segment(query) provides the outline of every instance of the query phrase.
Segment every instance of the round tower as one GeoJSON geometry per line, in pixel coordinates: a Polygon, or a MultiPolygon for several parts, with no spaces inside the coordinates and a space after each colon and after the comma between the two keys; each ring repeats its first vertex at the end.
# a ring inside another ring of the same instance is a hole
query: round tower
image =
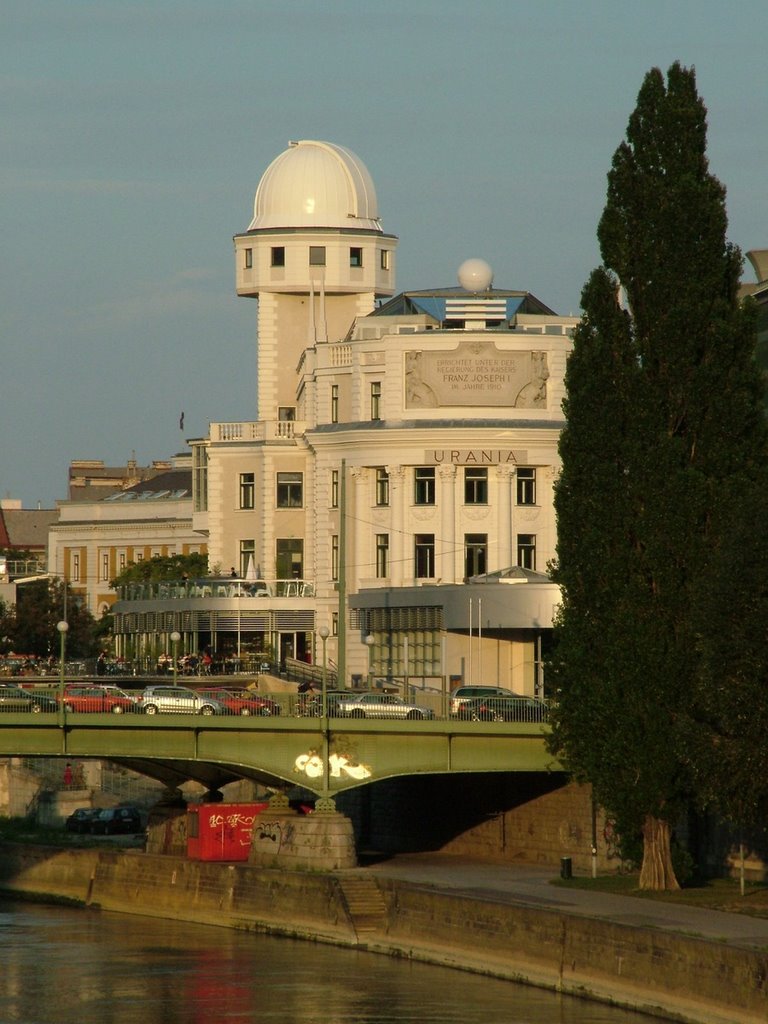
{"type": "Polygon", "coordinates": [[[258,419],[277,419],[279,410],[295,404],[296,382],[294,371],[305,348],[344,338],[355,317],[370,314],[378,298],[394,294],[396,236],[384,234],[379,218],[376,191],[369,172],[361,160],[349,150],[327,142],[308,140],[294,142],[268,166],[256,190],[253,218],[246,232],[235,236],[237,295],[258,298],[258,419]]]}

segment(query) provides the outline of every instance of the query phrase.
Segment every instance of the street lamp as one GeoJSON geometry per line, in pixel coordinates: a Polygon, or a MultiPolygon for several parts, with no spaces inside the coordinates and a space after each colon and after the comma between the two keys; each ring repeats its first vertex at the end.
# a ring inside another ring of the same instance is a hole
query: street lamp
{"type": "Polygon", "coordinates": [[[319,634],[322,644],[322,716],[327,718],[327,640],[330,634],[329,628],[324,624],[319,630],[319,634]]]}
{"type": "Polygon", "coordinates": [[[319,806],[324,810],[334,809],[330,801],[329,784],[329,738],[327,692],[327,640],[331,630],[324,624],[318,631],[322,644],[322,666],[321,721],[322,743],[323,779],[322,797],[319,806]]]}
{"type": "Polygon", "coordinates": [[[57,623],[57,627],[60,637],[60,665],[59,688],[59,712],[60,724],[64,724],[64,713],[65,667],[66,637],[69,626],[68,622],[63,619],[57,623]]]}
{"type": "Polygon", "coordinates": [[[175,629],[170,635],[170,639],[172,643],[173,657],[173,685],[176,687],[177,683],[178,659],[177,654],[178,644],[181,638],[180,633],[175,629]]]}
{"type": "Polygon", "coordinates": [[[368,688],[369,690],[373,689],[373,648],[375,641],[373,634],[369,633],[365,638],[365,643],[368,648],[368,688]]]}

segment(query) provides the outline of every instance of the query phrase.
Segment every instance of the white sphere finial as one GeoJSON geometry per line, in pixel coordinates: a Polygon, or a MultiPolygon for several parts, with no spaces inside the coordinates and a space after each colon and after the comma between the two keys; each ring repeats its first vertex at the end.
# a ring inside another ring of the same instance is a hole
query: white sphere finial
{"type": "Polygon", "coordinates": [[[493,270],[487,262],[478,258],[472,258],[464,261],[458,269],[458,280],[461,287],[468,291],[477,293],[490,290],[493,280],[493,270]]]}

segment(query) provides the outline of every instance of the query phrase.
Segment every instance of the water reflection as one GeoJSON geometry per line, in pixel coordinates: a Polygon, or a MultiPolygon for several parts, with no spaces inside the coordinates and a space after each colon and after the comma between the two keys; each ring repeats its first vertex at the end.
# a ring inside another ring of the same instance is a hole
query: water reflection
{"type": "Polygon", "coordinates": [[[3,983],[0,987],[0,1021],[9,1024],[223,1024],[258,1021],[270,1024],[574,1024],[640,1024],[648,1018],[480,976],[376,955],[291,940],[168,921],[22,903],[0,902],[0,937],[3,943],[3,983]]]}

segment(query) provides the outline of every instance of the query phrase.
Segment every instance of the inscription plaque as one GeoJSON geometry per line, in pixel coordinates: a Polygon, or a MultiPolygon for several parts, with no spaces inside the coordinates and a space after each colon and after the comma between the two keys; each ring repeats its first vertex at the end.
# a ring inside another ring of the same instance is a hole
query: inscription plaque
{"type": "Polygon", "coordinates": [[[492,341],[460,343],[454,351],[411,351],[405,353],[405,403],[407,408],[435,408],[445,406],[499,406],[511,408],[546,408],[546,382],[548,378],[547,353],[538,351],[512,352],[498,350],[492,341]]]}

